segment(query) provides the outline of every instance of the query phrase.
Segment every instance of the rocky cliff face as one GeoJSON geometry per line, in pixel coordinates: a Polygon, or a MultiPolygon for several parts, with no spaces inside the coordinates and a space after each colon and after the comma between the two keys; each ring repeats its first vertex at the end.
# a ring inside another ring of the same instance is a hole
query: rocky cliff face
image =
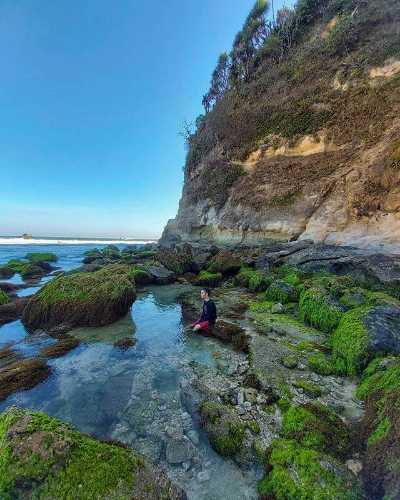
{"type": "Polygon", "coordinates": [[[258,244],[270,239],[285,241],[307,239],[328,244],[347,245],[400,253],[400,32],[400,4],[391,0],[384,0],[377,5],[369,1],[326,1],[319,2],[322,7],[314,14],[301,39],[280,62],[264,61],[253,80],[236,89],[229,90],[210,112],[199,119],[196,132],[190,137],[183,192],[177,216],[166,225],[162,242],[204,240],[222,243],[241,242],[258,244]]]}

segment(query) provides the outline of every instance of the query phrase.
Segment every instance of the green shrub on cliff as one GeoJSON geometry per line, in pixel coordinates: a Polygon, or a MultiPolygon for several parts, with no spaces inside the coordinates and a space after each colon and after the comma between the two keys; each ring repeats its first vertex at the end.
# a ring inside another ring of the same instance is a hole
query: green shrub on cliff
{"type": "Polygon", "coordinates": [[[5,500],[17,498],[68,498],[80,500],[102,498],[116,498],[123,499],[132,498],[143,499],[180,498],[170,483],[130,449],[99,441],[75,431],[72,427],[42,413],[12,407],[0,416],[0,497],[5,500]]]}
{"type": "Polygon", "coordinates": [[[6,304],[10,302],[10,298],[8,296],[4,291],[0,289],[0,305],[6,304]]]}

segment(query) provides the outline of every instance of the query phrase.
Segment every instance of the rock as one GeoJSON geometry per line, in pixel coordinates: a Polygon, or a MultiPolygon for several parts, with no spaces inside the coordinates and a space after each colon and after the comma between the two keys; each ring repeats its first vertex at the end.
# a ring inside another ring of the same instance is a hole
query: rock
{"type": "Polygon", "coordinates": [[[298,358],[294,355],[285,355],[287,356],[283,356],[281,360],[282,365],[289,369],[293,369],[297,367],[298,363],[298,358]]]}
{"type": "Polygon", "coordinates": [[[68,336],[49,346],[45,347],[40,351],[40,355],[46,357],[50,358],[54,358],[62,356],[73,349],[77,347],[80,343],[79,339],[72,337],[68,336]]]}
{"type": "Polygon", "coordinates": [[[358,476],[362,470],[363,469],[363,465],[362,464],[359,460],[349,459],[346,461],[346,465],[349,470],[356,476],[358,476]]]}
{"type": "Polygon", "coordinates": [[[187,433],[187,435],[192,442],[195,446],[198,446],[200,441],[199,438],[199,434],[194,430],[189,430],[187,433]]]}
{"type": "Polygon", "coordinates": [[[211,287],[215,287],[219,285],[223,278],[221,273],[212,273],[208,271],[203,270],[199,274],[195,279],[193,282],[195,285],[200,286],[211,287]]]}
{"type": "Polygon", "coordinates": [[[135,338],[126,337],[121,339],[120,339],[113,343],[114,347],[120,348],[122,350],[126,350],[135,345],[136,345],[136,341],[137,342],[135,338]]]}
{"type": "Polygon", "coordinates": [[[56,327],[64,326],[66,330],[81,326],[102,326],[112,323],[127,313],[136,297],[135,289],[129,279],[126,266],[107,266],[102,269],[93,273],[74,273],[60,276],[48,283],[31,298],[25,308],[21,319],[30,332],[40,328],[50,331],[56,327]]]}
{"type": "Polygon", "coordinates": [[[211,331],[211,335],[216,337],[222,341],[232,343],[235,349],[246,352],[248,351],[248,336],[245,330],[239,326],[233,323],[229,323],[222,320],[218,320],[211,331]]]}
{"type": "Polygon", "coordinates": [[[29,301],[29,297],[25,297],[23,298],[17,298],[13,301],[3,305],[0,305],[0,326],[7,323],[15,321],[21,318],[23,312],[26,305],[29,301]]]}
{"type": "Polygon", "coordinates": [[[284,281],[279,280],[273,282],[266,291],[266,295],[267,299],[280,302],[280,303],[284,304],[297,301],[298,297],[298,293],[294,286],[289,284],[284,281]]]}
{"type": "Polygon", "coordinates": [[[46,488],[46,498],[61,498],[66,491],[71,498],[85,498],[89,495],[93,498],[114,498],[127,497],[137,500],[158,500],[163,497],[172,500],[182,500],[186,497],[182,491],[174,487],[163,472],[143,459],[140,455],[117,442],[106,442],[98,441],[87,435],[81,434],[66,424],[42,413],[12,407],[0,416],[0,461],[2,465],[2,473],[7,479],[7,498],[42,498],[43,488],[46,488]]]}
{"type": "Polygon", "coordinates": [[[205,482],[210,480],[210,473],[207,471],[202,471],[197,474],[197,480],[200,482],[205,482]]]}
{"type": "Polygon", "coordinates": [[[7,364],[0,369],[0,401],[5,399],[14,392],[24,390],[30,389],[47,378],[50,374],[51,370],[44,360],[36,359],[20,359],[11,364],[7,364]]]}
{"type": "Polygon", "coordinates": [[[157,266],[151,265],[153,266],[146,266],[146,270],[150,275],[156,284],[163,285],[173,282],[175,280],[175,276],[174,272],[169,270],[163,266],[157,266]]]}
{"type": "Polygon", "coordinates": [[[258,391],[252,388],[247,388],[245,389],[244,390],[244,397],[245,401],[252,403],[254,403],[257,401],[258,391]]]}
{"type": "Polygon", "coordinates": [[[168,463],[173,464],[178,464],[189,461],[193,458],[194,454],[194,447],[191,441],[185,437],[172,439],[167,443],[166,452],[166,458],[168,463]]]}
{"type": "Polygon", "coordinates": [[[359,373],[376,354],[387,353],[400,354],[400,305],[387,303],[383,305],[356,308],[345,313],[332,337],[333,359],[336,367],[350,374],[359,373]]]}
{"type": "Polygon", "coordinates": [[[4,282],[0,282],[0,290],[4,291],[6,293],[11,294],[15,294],[17,290],[18,290],[24,286],[18,285],[16,285],[12,283],[4,282]]]}
{"type": "Polygon", "coordinates": [[[280,303],[275,303],[277,304],[273,304],[271,308],[271,313],[274,314],[280,314],[284,312],[284,306],[280,303]]]}
{"type": "Polygon", "coordinates": [[[15,273],[15,272],[12,268],[6,265],[1,265],[0,268],[0,279],[9,279],[13,277],[15,273]]]}
{"type": "Polygon", "coordinates": [[[188,244],[184,244],[182,245],[178,245],[172,248],[160,247],[156,255],[156,259],[164,266],[178,275],[182,275],[185,273],[197,270],[195,264],[194,266],[192,247],[188,244]]]}
{"type": "Polygon", "coordinates": [[[221,273],[224,275],[230,275],[234,274],[240,270],[241,264],[240,258],[236,255],[231,252],[227,251],[221,251],[212,258],[208,266],[207,270],[211,273],[221,273]]]}

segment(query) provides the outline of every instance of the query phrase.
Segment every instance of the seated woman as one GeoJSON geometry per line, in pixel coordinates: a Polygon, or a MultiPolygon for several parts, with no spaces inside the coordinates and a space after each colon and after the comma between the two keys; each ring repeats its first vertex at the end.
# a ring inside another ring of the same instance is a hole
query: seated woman
{"type": "Polygon", "coordinates": [[[203,307],[201,315],[199,319],[192,325],[193,331],[203,331],[209,333],[216,321],[217,317],[217,312],[215,304],[210,298],[210,288],[205,288],[201,290],[201,297],[203,300],[203,307]]]}

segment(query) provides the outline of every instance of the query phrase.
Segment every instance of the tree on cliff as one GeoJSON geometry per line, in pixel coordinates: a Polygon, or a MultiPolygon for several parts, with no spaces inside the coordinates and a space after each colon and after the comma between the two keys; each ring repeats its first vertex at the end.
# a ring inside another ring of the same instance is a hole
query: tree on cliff
{"type": "Polygon", "coordinates": [[[215,103],[222,98],[228,86],[229,76],[229,70],[230,66],[229,57],[227,53],[222,53],[219,58],[217,65],[212,75],[211,83],[209,92],[203,97],[203,105],[207,113],[215,103]]]}

